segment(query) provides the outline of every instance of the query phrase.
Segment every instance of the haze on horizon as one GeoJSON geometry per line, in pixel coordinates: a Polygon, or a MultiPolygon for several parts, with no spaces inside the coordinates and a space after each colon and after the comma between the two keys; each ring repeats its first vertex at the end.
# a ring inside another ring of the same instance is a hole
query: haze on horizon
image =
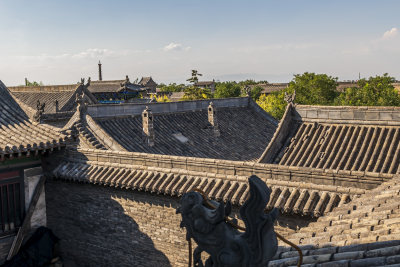
{"type": "Polygon", "coordinates": [[[81,77],[89,77],[97,81],[97,64],[100,59],[103,64],[103,80],[123,79],[128,74],[133,81],[136,77],[151,76],[159,83],[184,82],[189,77],[191,69],[196,69],[204,75],[201,79],[232,80],[254,79],[275,82],[289,82],[295,74],[307,71],[327,74],[343,80],[356,80],[360,72],[362,77],[380,75],[386,72],[400,80],[400,15],[400,1],[393,0],[371,1],[242,1],[228,0],[210,1],[175,0],[165,1],[92,0],[84,1],[23,1],[1,0],[0,6],[0,79],[8,86],[23,84],[25,76],[32,81],[41,81],[45,84],[69,84],[78,82],[81,77]]]}

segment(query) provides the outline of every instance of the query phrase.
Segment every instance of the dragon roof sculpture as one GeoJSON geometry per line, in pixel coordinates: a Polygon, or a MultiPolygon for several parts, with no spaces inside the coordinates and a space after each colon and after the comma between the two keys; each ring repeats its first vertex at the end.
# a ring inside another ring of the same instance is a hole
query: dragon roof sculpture
{"type": "Polygon", "coordinates": [[[181,227],[186,228],[187,232],[186,238],[188,241],[192,238],[195,240],[198,246],[193,252],[194,266],[203,267],[221,267],[225,266],[236,267],[257,267],[266,266],[276,252],[277,248],[277,238],[274,229],[274,222],[277,216],[277,210],[275,209],[267,215],[264,211],[270,197],[270,190],[261,179],[254,175],[249,178],[250,191],[250,195],[248,199],[240,209],[240,214],[245,224],[246,228],[245,232],[238,231],[236,226],[236,221],[227,218],[231,211],[231,205],[229,200],[226,205],[213,201],[207,203],[199,192],[191,192],[184,194],[180,202],[180,206],[176,211],[182,215],[181,227]],[[204,265],[201,259],[201,252],[206,251],[210,256],[206,261],[204,265]]]}

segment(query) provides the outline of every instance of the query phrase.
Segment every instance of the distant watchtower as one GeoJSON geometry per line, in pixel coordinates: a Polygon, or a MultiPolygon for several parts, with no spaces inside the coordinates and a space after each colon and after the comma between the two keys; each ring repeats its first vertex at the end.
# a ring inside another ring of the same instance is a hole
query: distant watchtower
{"type": "Polygon", "coordinates": [[[99,60],[98,67],[99,77],[99,81],[102,81],[102,65],[100,61],[99,60]]]}

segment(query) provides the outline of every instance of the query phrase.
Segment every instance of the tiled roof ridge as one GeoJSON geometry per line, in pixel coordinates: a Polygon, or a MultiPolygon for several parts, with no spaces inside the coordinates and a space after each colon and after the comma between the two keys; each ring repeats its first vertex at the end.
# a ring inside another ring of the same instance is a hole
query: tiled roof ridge
{"type": "Polygon", "coordinates": [[[28,116],[30,120],[33,120],[33,118],[36,112],[36,110],[31,107],[30,106],[26,104],[17,97],[11,92],[10,94],[14,100],[28,116]]]}
{"type": "Polygon", "coordinates": [[[82,147],[86,147],[103,150],[117,150],[124,151],[125,149],[123,148],[97,124],[90,115],[86,114],[82,114],[77,110],[66,124],[61,131],[64,132],[77,130],[76,134],[79,139],[83,141],[82,147]]]}
{"type": "Polygon", "coordinates": [[[324,106],[302,105],[296,105],[296,114],[295,119],[301,121],[319,122],[347,124],[361,124],[384,125],[400,125],[400,107],[388,106],[324,106]]]}
{"type": "Polygon", "coordinates": [[[278,126],[271,140],[261,156],[257,162],[260,163],[273,163],[273,160],[280,149],[284,144],[285,140],[289,133],[292,129],[291,125],[292,123],[292,114],[294,110],[293,104],[288,104],[285,109],[285,112],[282,118],[279,122],[278,126]]]}
{"type": "Polygon", "coordinates": [[[80,148],[77,150],[69,149],[68,152],[70,158],[95,160],[101,162],[109,162],[125,164],[142,164],[147,166],[173,168],[178,168],[190,170],[212,170],[219,174],[248,176],[254,174],[264,179],[270,178],[288,181],[308,181],[322,187],[327,186],[340,186],[339,181],[345,181],[345,186],[352,187],[362,188],[366,189],[375,187],[385,180],[390,179],[391,176],[378,178],[374,176],[346,175],[339,173],[335,174],[327,173],[320,169],[301,168],[281,165],[260,163],[241,161],[223,160],[207,158],[185,157],[179,156],[165,155],[123,151],[113,151],[109,150],[105,151],[85,148],[80,148]],[[358,181],[362,181],[361,185],[358,181]]]}
{"type": "Polygon", "coordinates": [[[69,137],[54,130],[54,128],[46,125],[32,122],[14,99],[5,85],[0,80],[0,98],[2,111],[2,115],[0,119],[0,149],[1,159],[3,160],[5,156],[12,158],[15,154],[19,157],[23,155],[29,156],[32,153],[37,154],[40,152],[51,151],[55,148],[59,148],[65,144],[69,137]]]}
{"type": "Polygon", "coordinates": [[[358,110],[398,110],[400,113],[400,107],[394,106],[347,106],[327,105],[310,105],[296,104],[296,110],[312,108],[327,110],[341,110],[345,109],[358,110]]]}
{"type": "Polygon", "coordinates": [[[76,104],[76,98],[78,94],[82,94],[84,92],[85,97],[88,98],[91,104],[97,104],[98,102],[96,98],[87,88],[89,85],[78,84],[80,85],[78,86],[77,86],[75,91],[65,103],[64,106],[60,107],[60,111],[68,111],[72,109],[76,104]]]}
{"type": "MultiPolygon", "coordinates": [[[[41,104],[45,104],[44,110],[44,114],[49,114],[53,113],[64,112],[73,110],[76,105],[76,96],[84,91],[87,99],[89,103],[98,103],[96,99],[87,89],[87,85],[78,84],[68,89],[72,90],[42,90],[34,91],[20,90],[10,91],[13,97],[21,106],[27,113],[35,113],[38,100],[41,104]]],[[[58,116],[52,116],[56,118],[58,116]]]]}
{"type": "MultiPolygon", "coordinates": [[[[251,108],[256,112],[257,112],[272,123],[277,126],[279,125],[279,121],[277,120],[271,115],[263,109],[250,97],[248,97],[249,104],[248,104],[250,108],[251,108]]],[[[270,143],[272,141],[271,139],[270,143]]]]}
{"type": "Polygon", "coordinates": [[[75,91],[79,85],[80,84],[70,84],[66,85],[53,85],[33,86],[12,86],[7,88],[12,92],[37,92],[56,93],[66,91],[75,91]]]}
{"type": "MultiPolygon", "coordinates": [[[[131,168],[152,171],[168,173],[183,174],[193,176],[203,176],[221,179],[225,180],[243,182],[247,182],[249,176],[237,175],[233,175],[219,174],[211,172],[193,171],[184,169],[174,168],[167,168],[150,166],[138,165],[115,163],[108,162],[90,161],[80,159],[68,158],[67,161],[70,162],[74,162],[84,164],[118,168],[131,168]]],[[[357,188],[326,185],[320,185],[312,183],[303,182],[285,181],[278,180],[274,179],[264,179],[264,180],[268,186],[283,186],[296,188],[301,189],[308,189],[322,191],[332,192],[355,195],[361,195],[367,192],[367,190],[357,188]]]]}
{"type": "Polygon", "coordinates": [[[91,85],[92,83],[95,84],[100,84],[104,83],[102,84],[109,83],[118,83],[118,84],[123,82],[126,80],[122,79],[120,80],[104,80],[100,81],[96,80],[97,81],[91,81],[91,85]]]}
{"type": "Polygon", "coordinates": [[[121,151],[127,151],[123,147],[116,142],[113,138],[100,127],[91,116],[87,114],[85,117],[85,122],[86,122],[85,126],[87,126],[86,129],[92,133],[92,134],[96,139],[98,141],[105,147],[110,150],[121,151]]]}
{"type": "MultiPolygon", "coordinates": [[[[86,119],[82,120],[80,119],[74,123],[73,126],[77,131],[79,138],[84,144],[85,146],[94,148],[104,150],[108,149],[103,143],[98,140],[92,131],[86,127],[86,119]]],[[[83,144],[79,144],[82,146],[83,144]]]]}
{"type": "MultiPolygon", "coordinates": [[[[115,164],[99,164],[95,161],[77,162],[72,162],[67,160],[60,163],[52,172],[55,179],[94,184],[167,195],[173,197],[178,197],[194,188],[199,188],[205,192],[210,198],[219,201],[226,201],[230,200],[234,205],[242,205],[249,194],[249,187],[247,181],[241,177],[230,177],[228,180],[226,176],[221,177],[214,174],[210,176],[203,172],[187,172],[180,170],[173,171],[162,168],[147,168],[143,166],[130,165],[126,166],[115,164]]],[[[284,213],[291,213],[314,217],[321,216],[336,206],[340,206],[348,201],[356,195],[346,193],[332,192],[310,188],[299,188],[295,186],[291,187],[285,184],[275,184],[270,186],[272,191],[270,201],[266,208],[269,209],[276,207],[284,213]]]]}
{"type": "MultiPolygon", "coordinates": [[[[236,107],[247,106],[248,104],[249,103],[244,104],[248,98],[247,96],[243,97],[236,97],[222,98],[204,99],[190,100],[186,100],[174,102],[154,102],[146,104],[146,105],[150,106],[157,105],[175,105],[179,103],[183,103],[181,104],[188,103],[207,103],[207,105],[203,106],[199,106],[195,108],[200,110],[207,109],[209,102],[213,102],[216,107],[233,107],[238,106],[236,107]],[[220,106],[219,102],[220,103],[229,103],[230,101],[231,105],[220,106]],[[239,101],[244,99],[244,102],[239,101]],[[235,102],[234,103],[235,100],[240,100],[235,102]]],[[[135,105],[128,102],[124,102],[126,103],[110,104],[106,105],[110,107],[115,106],[130,106],[135,105]]],[[[94,104],[89,106],[93,107],[100,106],[105,106],[102,104],[94,104]]]]}

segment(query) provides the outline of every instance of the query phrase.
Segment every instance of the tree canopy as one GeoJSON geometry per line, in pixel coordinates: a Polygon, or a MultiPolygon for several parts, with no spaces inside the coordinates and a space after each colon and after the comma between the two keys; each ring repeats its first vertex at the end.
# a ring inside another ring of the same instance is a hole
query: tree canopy
{"type": "Polygon", "coordinates": [[[35,81],[31,82],[26,78],[25,79],[25,86],[43,86],[43,82],[42,81],[38,82],[35,81]]]}
{"type": "Polygon", "coordinates": [[[205,99],[211,98],[212,95],[210,89],[206,88],[196,87],[192,85],[193,86],[187,86],[184,90],[184,95],[182,99],[184,100],[188,100],[205,99]]]}
{"type": "Polygon", "coordinates": [[[186,85],[182,84],[171,83],[167,85],[163,84],[160,84],[159,87],[161,92],[180,92],[184,91],[186,85]]]}
{"type": "Polygon", "coordinates": [[[285,110],[287,103],[284,99],[285,91],[287,90],[281,90],[283,91],[274,92],[268,95],[261,95],[259,99],[256,101],[258,105],[271,115],[277,119],[281,119],[285,111],[285,110]]]}
{"type": "Polygon", "coordinates": [[[192,70],[191,77],[192,78],[187,79],[187,81],[193,84],[197,83],[198,81],[198,77],[203,75],[201,74],[196,70],[192,70]]]}
{"type": "Polygon", "coordinates": [[[335,98],[339,94],[336,90],[338,84],[337,83],[338,78],[329,76],[325,74],[318,74],[306,72],[303,74],[298,74],[294,75],[294,78],[289,84],[287,91],[291,93],[295,90],[296,92],[296,102],[300,104],[311,105],[328,105],[332,104],[335,98]]]}
{"type": "Polygon", "coordinates": [[[239,85],[235,82],[220,82],[216,84],[214,96],[216,98],[222,98],[235,97],[239,97],[241,94],[241,86],[239,85]]]}
{"type": "Polygon", "coordinates": [[[382,76],[370,77],[368,80],[364,78],[359,80],[356,87],[352,87],[345,89],[345,91],[341,93],[337,99],[336,98],[335,104],[340,105],[367,106],[400,106],[400,98],[399,94],[395,89],[392,83],[396,81],[386,73],[382,76]]]}

